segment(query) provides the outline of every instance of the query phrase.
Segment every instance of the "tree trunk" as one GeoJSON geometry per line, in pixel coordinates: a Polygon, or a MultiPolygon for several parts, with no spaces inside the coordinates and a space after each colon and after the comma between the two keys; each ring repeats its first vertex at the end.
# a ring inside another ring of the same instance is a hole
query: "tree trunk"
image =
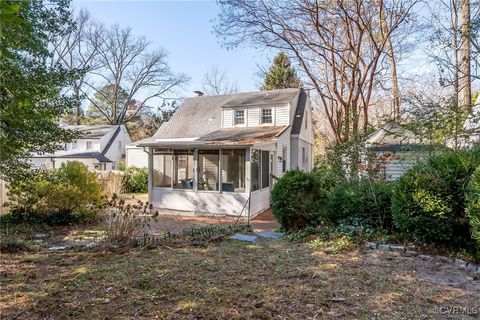
{"type": "Polygon", "coordinates": [[[470,9],[470,0],[461,0],[461,15],[462,19],[461,32],[461,44],[460,51],[461,55],[460,70],[460,106],[465,115],[470,112],[471,100],[471,77],[470,72],[471,56],[471,32],[470,9]]]}
{"type": "MultiPolygon", "coordinates": [[[[459,30],[459,18],[458,20],[459,12],[459,7],[458,0],[452,0],[453,26],[453,56],[454,60],[453,73],[454,101],[456,108],[459,108],[460,104],[459,97],[459,72],[460,68],[459,57],[459,42],[458,38],[459,30]]],[[[456,112],[455,117],[456,117],[455,122],[454,145],[454,149],[457,150],[458,148],[458,137],[459,125],[461,121],[462,117],[460,112],[456,112]]]]}

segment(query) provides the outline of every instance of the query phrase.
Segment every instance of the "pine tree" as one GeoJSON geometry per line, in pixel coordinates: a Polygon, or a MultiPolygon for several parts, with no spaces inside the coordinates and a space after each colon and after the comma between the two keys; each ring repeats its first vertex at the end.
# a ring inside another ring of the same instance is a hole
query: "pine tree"
{"type": "Polygon", "coordinates": [[[300,87],[300,81],[294,69],[291,65],[291,63],[287,56],[281,51],[274,59],[272,64],[269,70],[265,76],[264,84],[262,85],[261,90],[269,90],[289,88],[296,88],[300,87]]]}

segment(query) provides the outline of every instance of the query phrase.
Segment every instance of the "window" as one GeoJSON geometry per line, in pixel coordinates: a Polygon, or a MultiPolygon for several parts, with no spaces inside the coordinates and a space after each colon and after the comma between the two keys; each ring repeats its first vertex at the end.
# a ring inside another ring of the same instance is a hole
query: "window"
{"type": "Polygon", "coordinates": [[[287,166],[287,147],[283,147],[282,150],[282,171],[283,173],[286,172],[287,166]]]}
{"type": "Polygon", "coordinates": [[[306,152],[305,147],[302,147],[302,164],[305,165],[306,163],[306,152]]]}
{"type": "Polygon", "coordinates": [[[252,150],[251,157],[251,187],[252,191],[254,191],[266,188],[270,186],[270,162],[269,164],[270,158],[269,151],[252,150]]]}
{"type": "Polygon", "coordinates": [[[243,110],[235,110],[235,125],[240,125],[245,124],[245,111],[243,110]]]}
{"type": "Polygon", "coordinates": [[[308,112],[305,112],[305,129],[309,128],[308,127],[308,112]]]}
{"type": "Polygon", "coordinates": [[[272,109],[270,108],[266,108],[268,109],[262,109],[262,124],[271,124],[273,123],[272,116],[272,109]]]}
{"type": "Polygon", "coordinates": [[[172,185],[172,151],[167,149],[161,150],[163,149],[157,149],[153,155],[153,187],[166,187],[170,188],[172,185]]]}
{"type": "Polygon", "coordinates": [[[252,150],[251,155],[251,191],[255,191],[260,189],[260,183],[261,179],[260,174],[260,165],[261,155],[260,150],[252,150]]]}
{"type": "Polygon", "coordinates": [[[262,189],[269,187],[270,183],[269,184],[270,180],[269,159],[269,151],[262,151],[261,161],[261,165],[262,189]]]}
{"type": "Polygon", "coordinates": [[[219,150],[198,150],[199,155],[198,164],[199,168],[198,173],[198,190],[207,190],[218,191],[219,189],[218,181],[219,173],[219,150]]]}
{"type": "Polygon", "coordinates": [[[193,184],[194,164],[193,153],[189,150],[174,150],[174,183],[173,188],[178,189],[193,189],[193,184]]]}
{"type": "Polygon", "coordinates": [[[245,150],[240,149],[238,150],[222,150],[222,192],[245,192],[245,150]]]}
{"type": "Polygon", "coordinates": [[[86,141],[86,149],[88,150],[93,149],[93,142],[91,141],[86,141]]]}
{"type": "Polygon", "coordinates": [[[75,140],[76,141],[72,141],[72,149],[77,149],[77,141],[75,140]]]}
{"type": "Polygon", "coordinates": [[[121,151],[122,151],[122,141],[118,141],[118,150],[121,151]]]}

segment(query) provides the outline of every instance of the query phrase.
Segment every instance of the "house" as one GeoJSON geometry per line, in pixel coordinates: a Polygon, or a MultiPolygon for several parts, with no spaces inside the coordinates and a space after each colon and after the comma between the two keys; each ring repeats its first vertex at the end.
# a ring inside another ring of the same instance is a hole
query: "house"
{"type": "Polygon", "coordinates": [[[391,121],[368,136],[366,140],[367,152],[367,161],[369,165],[369,169],[374,169],[384,174],[385,178],[389,180],[393,180],[397,179],[406,171],[419,161],[429,156],[434,146],[422,143],[421,139],[408,129],[395,122],[391,121]]]}
{"type": "Polygon", "coordinates": [[[184,211],[191,214],[199,214],[254,215],[270,207],[271,189],[277,178],[282,176],[286,171],[295,168],[310,171],[313,165],[313,140],[312,113],[309,95],[302,89],[284,89],[278,90],[232,94],[215,96],[198,96],[186,99],[168,122],[162,125],[153,137],[136,142],[136,146],[148,152],[149,186],[149,201],[157,208],[184,211]]]}
{"type": "Polygon", "coordinates": [[[465,147],[469,147],[480,142],[480,95],[476,98],[476,103],[472,107],[471,111],[463,125],[464,136],[462,138],[461,142],[461,146],[465,147]]]}
{"type": "Polygon", "coordinates": [[[71,161],[79,161],[85,164],[91,171],[108,171],[115,170],[118,166],[119,162],[125,159],[125,146],[132,142],[128,133],[124,125],[69,125],[62,128],[78,131],[82,137],[70,143],[65,143],[63,150],[59,150],[51,154],[34,154],[30,160],[32,167],[39,168],[58,168],[63,163],[71,161]]]}

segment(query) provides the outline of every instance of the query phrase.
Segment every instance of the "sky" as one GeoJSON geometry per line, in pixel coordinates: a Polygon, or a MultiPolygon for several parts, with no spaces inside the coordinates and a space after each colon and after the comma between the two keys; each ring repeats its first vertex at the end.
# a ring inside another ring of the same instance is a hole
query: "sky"
{"type": "Polygon", "coordinates": [[[239,91],[257,91],[259,65],[268,66],[273,58],[274,53],[247,47],[228,50],[220,45],[213,32],[214,20],[218,12],[218,8],[215,1],[91,1],[74,0],[73,4],[75,11],[85,7],[93,17],[106,25],[118,24],[125,27],[131,27],[134,34],[140,36],[144,36],[151,44],[152,49],[163,47],[169,52],[169,63],[173,71],[186,73],[191,79],[189,83],[179,90],[179,95],[184,97],[193,96],[193,90],[201,90],[203,77],[208,70],[215,66],[222,70],[225,69],[229,80],[237,83],[239,91]]]}

